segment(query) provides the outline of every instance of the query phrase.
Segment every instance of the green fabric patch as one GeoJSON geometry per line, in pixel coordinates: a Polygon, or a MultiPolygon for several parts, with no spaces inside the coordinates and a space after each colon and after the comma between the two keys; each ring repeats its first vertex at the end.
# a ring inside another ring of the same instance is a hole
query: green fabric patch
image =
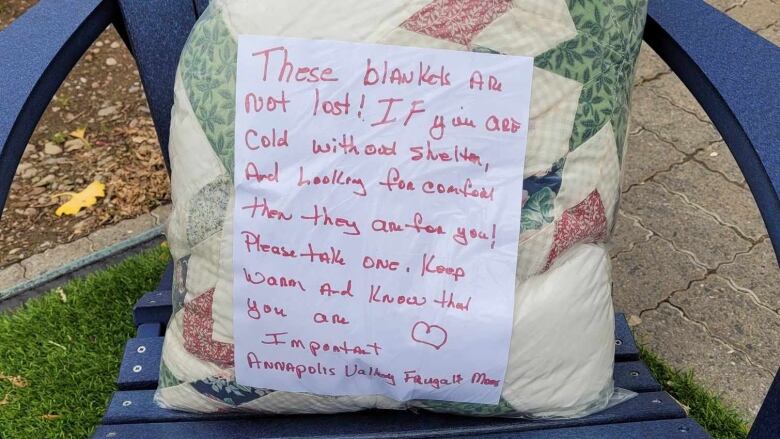
{"type": "Polygon", "coordinates": [[[233,176],[234,166],[233,154],[234,144],[235,91],[236,74],[237,45],[216,8],[208,8],[195,25],[183,50],[179,66],[179,70],[193,110],[210,144],[229,175],[233,176]]]}
{"type": "Polygon", "coordinates": [[[618,154],[621,159],[626,137],[631,89],[635,62],[640,48],[646,13],[647,0],[568,0],[569,9],[578,34],[575,38],[564,42],[535,58],[535,66],[583,83],[583,90],[580,98],[570,143],[570,150],[574,150],[593,136],[608,122],[612,123],[618,147],[618,154]]]}
{"type": "Polygon", "coordinates": [[[157,386],[160,388],[164,388],[171,387],[182,384],[183,382],[177,378],[173,373],[166,365],[164,361],[162,361],[160,367],[159,385],[157,386]]]}

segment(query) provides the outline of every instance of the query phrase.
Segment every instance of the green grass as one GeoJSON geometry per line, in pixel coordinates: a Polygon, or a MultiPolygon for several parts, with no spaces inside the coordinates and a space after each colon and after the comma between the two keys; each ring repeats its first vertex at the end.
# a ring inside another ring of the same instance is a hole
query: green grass
{"type": "Polygon", "coordinates": [[[115,382],[125,343],[134,333],[131,311],[134,304],[143,293],[154,288],[168,260],[168,248],[158,247],[132,257],[113,267],[72,282],[41,297],[28,301],[23,308],[0,314],[0,438],[78,438],[90,436],[104,412],[115,382]]]}
{"type": "Polygon", "coordinates": [[[692,373],[675,370],[664,364],[655,354],[640,346],[640,357],[650,369],[655,378],[663,385],[664,389],[683,405],[688,407],[689,416],[695,420],[701,425],[716,439],[741,439],[746,437],[748,432],[747,423],[731,408],[726,405],[712,392],[707,390],[697,383],[692,373]]]}
{"type": "MultiPolygon", "coordinates": [[[[127,259],[116,266],[75,281],[42,297],[28,301],[23,308],[0,315],[0,438],[69,438],[89,436],[99,422],[112,392],[125,342],[134,335],[131,311],[133,305],[144,292],[154,288],[169,258],[167,248],[159,247],[127,259]]],[[[691,374],[674,370],[663,364],[652,352],[640,348],[642,360],[647,364],[655,377],[673,397],[689,408],[690,416],[702,425],[717,439],[739,439],[747,437],[747,426],[737,413],[696,382],[691,374]]]]}

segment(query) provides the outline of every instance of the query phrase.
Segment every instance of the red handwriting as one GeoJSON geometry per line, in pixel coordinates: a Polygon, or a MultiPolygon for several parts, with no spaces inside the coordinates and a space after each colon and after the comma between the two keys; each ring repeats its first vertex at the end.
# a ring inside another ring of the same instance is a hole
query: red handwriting
{"type": "MultiPolygon", "coordinates": [[[[361,148],[354,143],[354,135],[347,137],[345,133],[340,141],[335,138],[331,138],[331,142],[325,142],[321,143],[314,139],[312,141],[312,154],[331,154],[342,153],[345,155],[352,155],[356,156],[361,155],[361,148]]],[[[366,144],[362,149],[362,154],[369,156],[395,156],[397,148],[396,141],[389,145],[381,144],[377,145],[372,143],[366,144]]]]}
{"type": "Polygon", "coordinates": [[[315,251],[311,243],[308,244],[308,251],[300,254],[300,256],[304,258],[309,258],[309,262],[317,262],[329,265],[347,265],[341,255],[341,250],[331,246],[328,251],[320,252],[315,251]]]}
{"type": "MultiPolygon", "coordinates": [[[[397,117],[390,117],[394,104],[405,101],[403,98],[386,98],[377,100],[377,103],[386,105],[385,112],[381,119],[371,123],[372,127],[389,124],[397,121],[397,117]]],[[[426,111],[423,107],[417,107],[425,102],[422,100],[413,100],[410,105],[402,126],[407,126],[414,115],[423,113],[426,111]]]]}
{"type": "Polygon", "coordinates": [[[325,114],[334,116],[349,115],[350,104],[349,93],[347,92],[342,100],[335,99],[322,101],[321,98],[319,89],[315,89],[314,105],[312,115],[317,116],[320,110],[325,114]]]}
{"type": "Polygon", "coordinates": [[[337,81],[338,78],[333,77],[333,70],[329,67],[322,68],[315,66],[305,66],[295,67],[288,57],[288,50],[283,46],[279,46],[252,53],[252,56],[264,56],[262,80],[267,81],[269,67],[271,63],[271,54],[281,54],[282,58],[278,70],[277,81],[289,83],[292,79],[298,82],[308,82],[312,83],[337,81]]]}
{"type": "Polygon", "coordinates": [[[245,171],[245,179],[248,181],[254,180],[259,183],[266,181],[275,183],[279,183],[279,166],[278,162],[274,162],[274,170],[268,173],[261,173],[258,169],[254,162],[249,161],[246,166],[245,171]]]}
{"type": "Polygon", "coordinates": [[[363,85],[367,86],[371,86],[379,84],[400,85],[404,85],[411,84],[416,82],[418,86],[426,85],[435,86],[451,86],[450,75],[442,64],[437,70],[430,65],[419,61],[417,70],[411,70],[405,72],[399,68],[389,66],[388,61],[384,61],[379,67],[373,67],[371,58],[366,59],[366,68],[363,80],[363,85]]]}
{"type": "Polygon", "coordinates": [[[345,377],[350,378],[354,376],[373,377],[377,377],[383,379],[388,384],[394,386],[396,385],[395,375],[391,372],[383,372],[377,367],[360,368],[356,363],[351,365],[347,364],[344,367],[345,373],[345,377]]]}
{"type": "Polygon", "coordinates": [[[425,112],[426,110],[423,108],[418,108],[417,106],[424,103],[424,100],[414,100],[407,116],[402,125],[407,126],[411,119],[413,115],[425,112]]]}
{"type": "Polygon", "coordinates": [[[448,333],[442,326],[428,323],[423,321],[418,321],[412,326],[411,337],[413,341],[432,347],[436,350],[440,350],[448,341],[448,333]]]}
{"type": "Polygon", "coordinates": [[[388,259],[376,258],[369,256],[365,256],[363,260],[362,265],[364,269],[372,269],[383,270],[396,271],[400,264],[399,262],[390,260],[388,259]]]}
{"type": "Polygon", "coordinates": [[[244,242],[248,253],[252,253],[254,251],[273,254],[278,256],[294,258],[297,257],[295,250],[290,250],[282,246],[278,246],[270,244],[265,244],[261,243],[261,234],[256,234],[250,231],[242,231],[241,233],[244,238],[244,242]]]}
{"type": "MultiPolygon", "coordinates": [[[[494,197],[495,188],[482,186],[477,189],[470,178],[466,178],[461,186],[450,184],[441,183],[430,180],[426,180],[422,186],[422,191],[427,194],[449,194],[461,196],[465,198],[475,198],[493,201],[494,197]]],[[[403,179],[398,169],[392,166],[388,171],[384,181],[380,181],[378,185],[386,187],[389,192],[392,192],[394,188],[409,191],[416,191],[416,186],[413,181],[403,179]]]]}
{"type": "Polygon", "coordinates": [[[455,300],[454,292],[448,294],[446,290],[442,290],[442,294],[440,299],[434,299],[433,303],[439,304],[441,308],[446,309],[455,309],[461,311],[468,312],[471,300],[470,295],[466,302],[459,302],[455,300]]]}
{"type": "Polygon", "coordinates": [[[339,142],[336,138],[332,138],[332,143],[328,142],[320,143],[313,139],[312,142],[312,151],[314,154],[333,153],[342,152],[346,155],[351,154],[356,155],[360,154],[358,149],[354,142],[354,136],[350,135],[348,139],[346,134],[344,134],[339,142]]]}
{"type": "MultiPolygon", "coordinates": [[[[310,341],[306,343],[301,339],[292,338],[289,343],[290,348],[297,349],[309,350],[312,356],[316,357],[322,352],[326,352],[339,353],[347,355],[379,355],[382,348],[379,344],[375,342],[352,346],[345,341],[338,343],[327,343],[319,341],[310,341]]],[[[287,345],[286,336],[288,332],[281,332],[277,333],[265,333],[265,339],[260,343],[271,345],[287,345]]]]}
{"type": "MultiPolygon", "coordinates": [[[[469,89],[476,89],[481,91],[485,85],[483,74],[479,70],[475,70],[472,74],[469,81],[469,89]]],[[[489,75],[487,83],[487,90],[500,92],[503,91],[503,85],[494,75],[489,75]]]]}
{"type": "Polygon", "coordinates": [[[522,128],[522,124],[513,118],[511,117],[500,118],[494,115],[487,118],[485,123],[485,127],[488,131],[495,132],[503,132],[516,133],[522,128]]]}
{"type": "Polygon", "coordinates": [[[247,353],[248,368],[255,369],[273,370],[282,372],[293,373],[300,379],[306,374],[313,375],[336,376],[335,368],[326,366],[318,362],[314,366],[302,364],[298,364],[282,361],[260,361],[255,353],[251,351],[247,353]]]}
{"type": "Polygon", "coordinates": [[[437,140],[441,140],[444,136],[445,128],[445,124],[444,117],[440,115],[435,115],[433,121],[433,122],[429,130],[429,135],[432,139],[437,140]]]}
{"type": "Polygon", "coordinates": [[[453,127],[467,127],[474,128],[476,127],[475,122],[467,117],[466,117],[457,116],[452,119],[452,123],[453,127]]]}
{"type": "Polygon", "coordinates": [[[372,222],[372,230],[379,232],[390,233],[399,232],[407,230],[412,230],[418,233],[423,233],[440,235],[445,234],[443,226],[439,225],[435,225],[425,224],[422,214],[417,211],[413,216],[413,224],[400,224],[393,221],[382,219],[374,219],[372,222]]]}
{"type": "Polygon", "coordinates": [[[348,230],[341,232],[346,235],[360,235],[361,233],[356,221],[352,221],[346,218],[335,216],[330,216],[326,207],[322,205],[322,213],[320,213],[319,206],[315,204],[313,207],[314,210],[312,216],[307,216],[301,215],[299,218],[312,221],[314,226],[322,225],[323,226],[330,226],[347,229],[348,230]]]}
{"type": "Polygon", "coordinates": [[[262,96],[258,96],[254,93],[247,93],[244,99],[245,111],[248,114],[253,113],[258,113],[264,110],[268,112],[274,112],[279,109],[286,114],[287,110],[287,105],[291,102],[286,96],[283,89],[279,97],[269,96],[264,97],[262,96]]]}
{"type": "Polygon", "coordinates": [[[279,137],[277,137],[277,133],[275,128],[273,128],[270,135],[259,135],[258,131],[251,129],[247,130],[245,137],[245,144],[248,149],[253,150],[257,150],[260,148],[275,148],[288,147],[288,130],[285,129],[279,137]]]}
{"type": "Polygon", "coordinates": [[[333,289],[330,283],[326,282],[320,286],[320,294],[328,297],[335,296],[345,296],[354,297],[352,293],[352,281],[348,279],[347,285],[344,289],[340,290],[333,289]]]}
{"type": "Polygon", "coordinates": [[[388,191],[392,192],[394,187],[400,190],[413,191],[415,190],[415,184],[411,181],[406,181],[402,179],[400,175],[400,171],[396,167],[392,167],[388,170],[385,181],[380,181],[379,185],[386,187],[388,191]]]}
{"type": "Polygon", "coordinates": [[[389,117],[392,107],[396,102],[401,102],[405,99],[399,98],[388,98],[384,99],[380,99],[376,102],[386,104],[386,110],[381,120],[371,123],[372,127],[380,125],[388,124],[396,121],[398,119],[394,117],[391,120],[389,117]]]}
{"type": "Polygon", "coordinates": [[[282,221],[288,221],[292,219],[292,215],[285,214],[283,211],[270,208],[265,198],[262,199],[262,203],[258,203],[258,198],[256,195],[252,204],[244,206],[242,206],[242,210],[251,210],[250,218],[255,218],[256,213],[260,210],[260,216],[270,219],[274,219],[282,221]]]}
{"type": "Polygon", "coordinates": [[[316,312],[313,317],[313,321],[316,323],[328,323],[344,325],[349,324],[349,321],[344,317],[338,314],[332,314],[329,316],[320,312],[316,312]]]}
{"type": "Polygon", "coordinates": [[[426,378],[416,372],[416,370],[408,370],[403,372],[405,373],[404,382],[411,382],[418,385],[426,385],[438,390],[443,386],[447,386],[455,384],[461,384],[463,380],[462,376],[459,374],[453,374],[452,376],[445,378],[434,378],[436,377],[426,378]]]}
{"type": "Polygon", "coordinates": [[[467,178],[461,186],[450,184],[439,183],[429,180],[425,181],[422,186],[422,192],[429,194],[452,194],[462,196],[465,198],[478,198],[493,201],[494,193],[495,188],[487,188],[483,186],[478,189],[474,187],[471,178],[467,178]]]}
{"type": "Polygon", "coordinates": [[[303,292],[307,291],[301,282],[293,278],[289,278],[282,276],[275,276],[269,275],[267,276],[260,272],[255,272],[254,276],[247,271],[246,268],[242,268],[247,282],[256,285],[265,284],[269,286],[276,286],[284,288],[290,287],[299,289],[303,292]]]}
{"type": "Polygon", "coordinates": [[[396,223],[392,221],[381,219],[376,219],[372,221],[372,230],[386,233],[401,232],[405,230],[405,226],[396,223]]]}
{"type": "Polygon", "coordinates": [[[461,278],[466,276],[465,270],[461,267],[449,267],[441,265],[433,265],[435,258],[433,254],[429,257],[427,253],[424,253],[422,258],[421,273],[421,277],[424,277],[426,273],[433,274],[443,274],[452,277],[456,283],[461,278]]]}
{"type": "Polygon", "coordinates": [[[471,383],[476,384],[495,387],[499,386],[501,380],[497,379],[488,378],[487,374],[480,372],[475,372],[472,376],[471,383]]]}
{"type": "Polygon", "coordinates": [[[441,225],[436,225],[436,226],[424,224],[422,213],[416,212],[413,218],[413,224],[406,224],[404,227],[414,229],[418,233],[425,232],[423,233],[432,234],[443,235],[445,233],[441,225]]]}
{"type": "Polygon", "coordinates": [[[430,141],[426,141],[426,146],[413,146],[408,149],[412,154],[412,161],[418,161],[423,160],[430,161],[453,162],[467,162],[478,166],[482,166],[481,158],[478,154],[469,151],[468,147],[462,147],[455,145],[452,149],[452,153],[440,151],[438,152],[433,150],[430,141]]]}
{"type": "Polygon", "coordinates": [[[359,177],[345,175],[345,173],[338,169],[334,169],[331,173],[324,175],[311,178],[306,177],[305,175],[303,166],[299,166],[299,177],[297,185],[300,187],[305,186],[321,186],[325,185],[340,186],[354,186],[356,189],[352,192],[356,195],[361,196],[367,196],[366,188],[362,179],[359,177]]]}
{"type": "Polygon", "coordinates": [[[456,231],[452,236],[453,240],[459,244],[465,246],[469,244],[469,239],[491,240],[491,249],[495,248],[496,226],[494,223],[490,235],[486,232],[473,228],[457,227],[456,231]]]}
{"type": "Polygon", "coordinates": [[[369,303],[396,304],[400,305],[423,306],[427,303],[427,299],[425,297],[421,297],[406,295],[395,295],[384,293],[380,295],[382,287],[379,285],[372,285],[370,286],[369,303]]]}
{"type": "Polygon", "coordinates": [[[273,307],[267,304],[263,304],[260,308],[255,300],[248,298],[247,301],[247,313],[249,317],[255,320],[260,320],[263,313],[270,315],[275,315],[281,317],[287,317],[284,308],[280,307],[273,307]]]}

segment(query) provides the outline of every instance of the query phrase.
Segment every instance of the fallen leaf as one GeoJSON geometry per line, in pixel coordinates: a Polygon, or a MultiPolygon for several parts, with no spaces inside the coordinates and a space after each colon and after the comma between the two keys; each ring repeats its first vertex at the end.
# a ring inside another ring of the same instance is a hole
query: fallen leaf
{"type": "Polygon", "coordinates": [[[67,296],[62,288],[59,288],[55,291],[57,291],[59,295],[62,302],[65,303],[67,302],[67,296]]]}
{"type": "Polygon", "coordinates": [[[60,416],[62,415],[51,414],[45,414],[41,416],[41,419],[46,420],[56,420],[62,417],[60,416]]]}
{"type": "Polygon", "coordinates": [[[5,405],[9,403],[8,394],[6,394],[0,402],[0,406],[1,406],[5,405]]]}
{"type": "Polygon", "coordinates": [[[69,133],[70,136],[86,141],[86,128],[79,128],[69,133]]]}
{"type": "Polygon", "coordinates": [[[105,185],[98,181],[94,181],[83,190],[77,193],[68,192],[52,195],[52,197],[58,197],[62,195],[71,195],[71,199],[59,207],[55,213],[57,216],[68,215],[76,215],[83,208],[93,206],[97,201],[97,197],[105,197],[105,185]]]}

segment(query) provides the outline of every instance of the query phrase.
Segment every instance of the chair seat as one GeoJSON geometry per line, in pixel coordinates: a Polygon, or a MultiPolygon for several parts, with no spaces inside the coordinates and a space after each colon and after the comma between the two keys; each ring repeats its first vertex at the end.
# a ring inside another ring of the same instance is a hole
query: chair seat
{"type": "Polygon", "coordinates": [[[652,376],[649,370],[639,359],[639,352],[624,315],[615,314],[615,340],[616,346],[614,376],[616,386],[637,392],[638,397],[590,416],[575,419],[537,420],[502,418],[481,418],[406,411],[367,411],[331,415],[261,416],[250,414],[196,414],[159,408],[153,401],[154,391],[157,385],[165,327],[172,310],[170,289],[173,269],[169,265],[157,290],[143,295],[134,308],[137,336],[129,340],[126,345],[115,392],[94,438],[148,439],[157,437],[194,439],[203,438],[265,438],[312,437],[385,438],[418,437],[544,438],[600,438],[609,437],[632,438],[708,438],[707,432],[686,416],[683,410],[652,376]]]}

